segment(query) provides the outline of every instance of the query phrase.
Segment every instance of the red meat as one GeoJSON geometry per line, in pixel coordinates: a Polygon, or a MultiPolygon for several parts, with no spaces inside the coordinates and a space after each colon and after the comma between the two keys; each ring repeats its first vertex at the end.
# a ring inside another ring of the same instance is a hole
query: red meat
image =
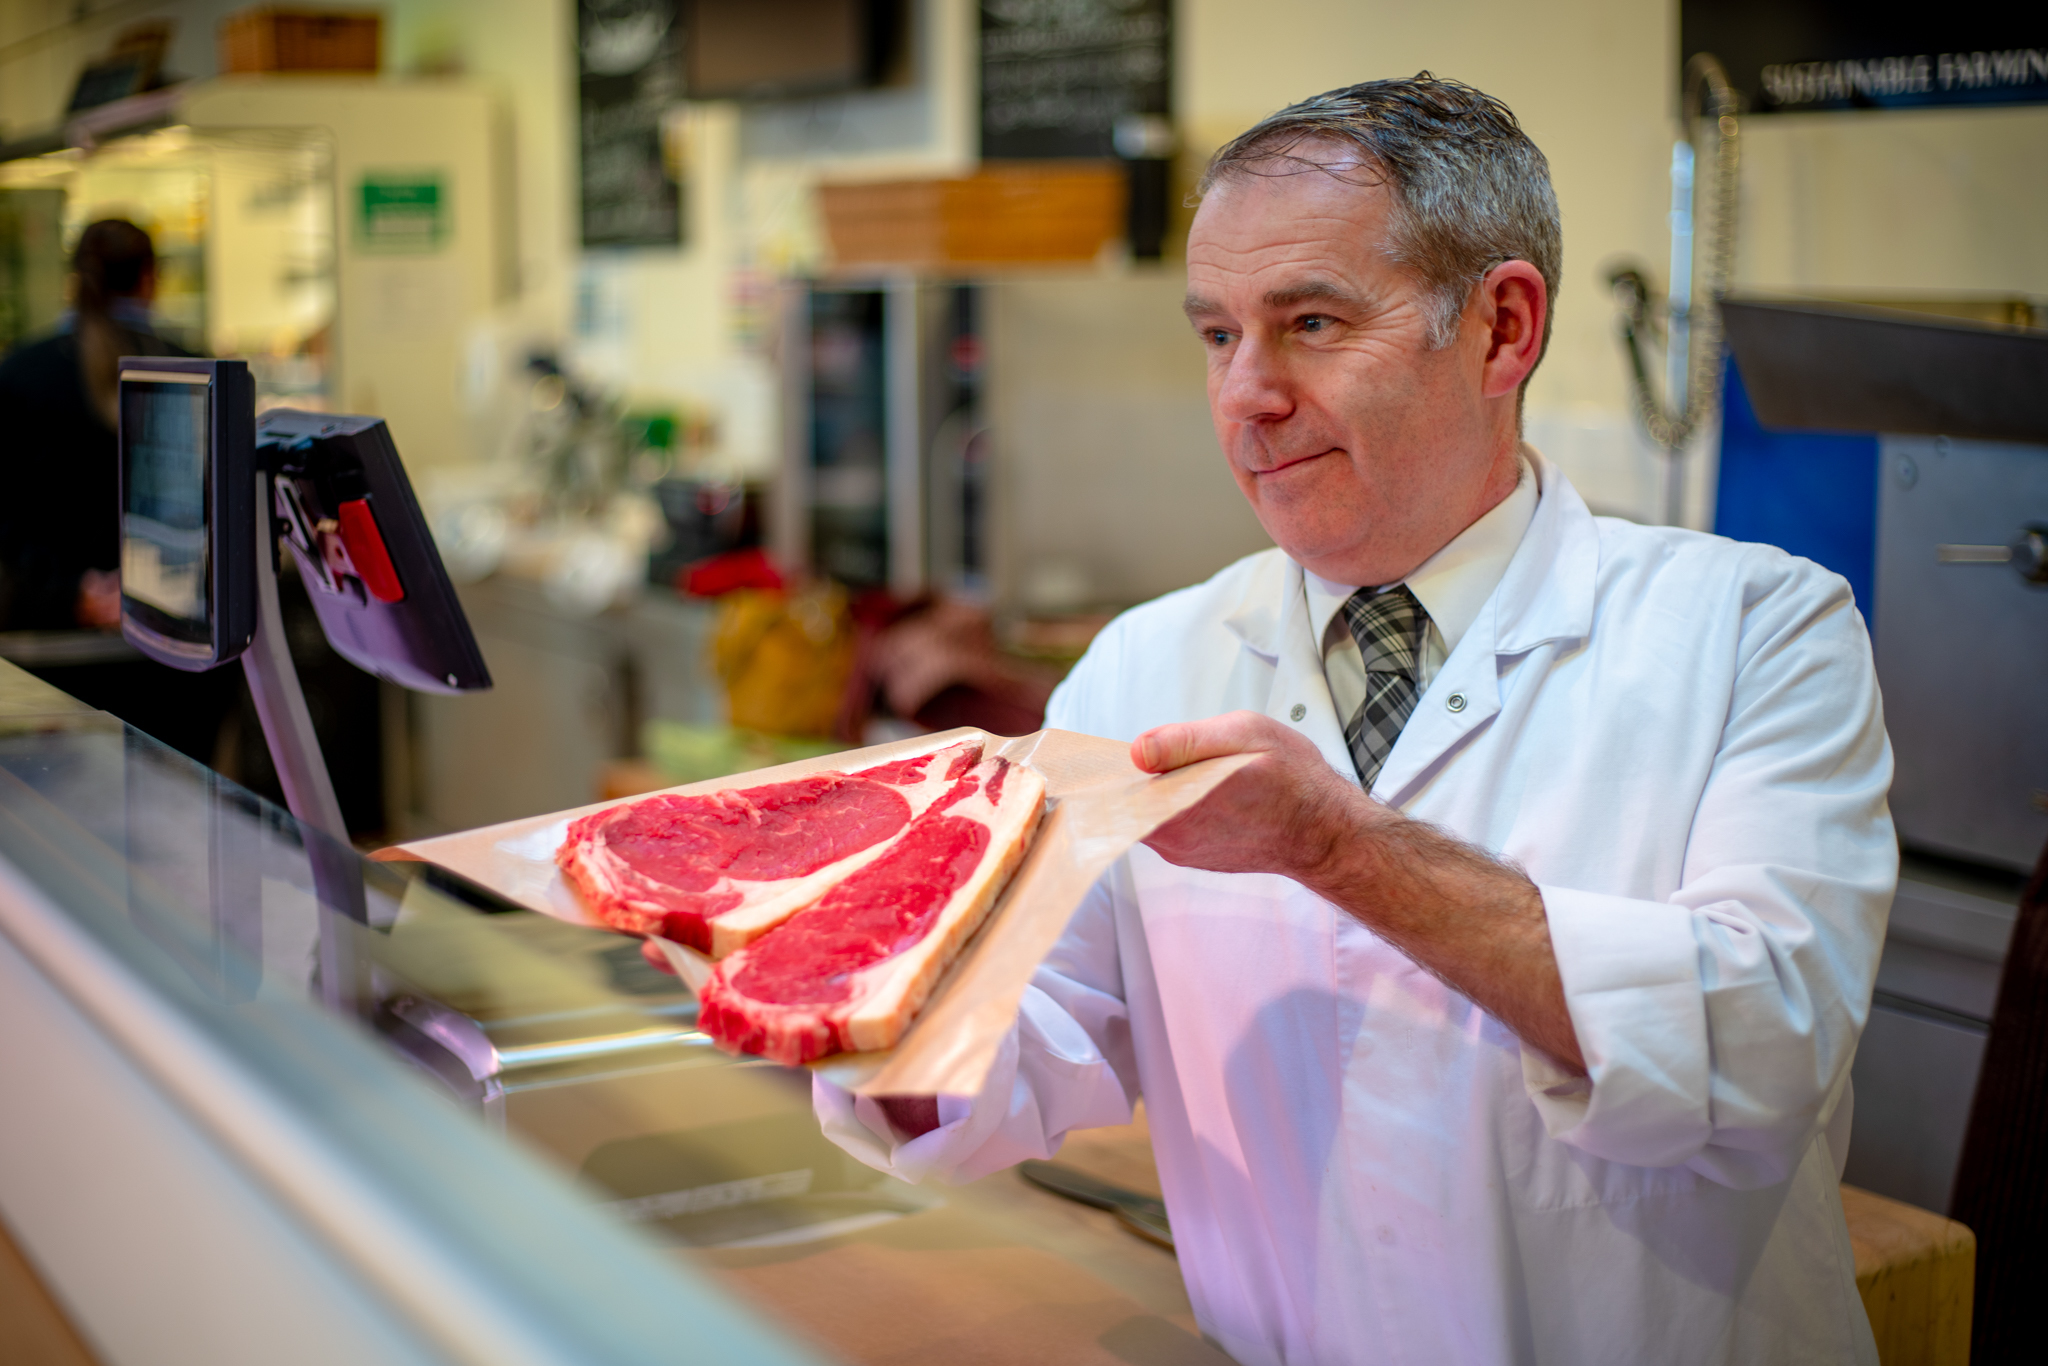
{"type": "Polygon", "coordinates": [[[659,796],[610,808],[573,822],[556,858],[594,916],[612,928],[628,933],[657,934],[719,957],[745,944],[833,889],[848,874],[883,854],[919,814],[948,793],[980,757],[980,743],[972,742],[853,773],[824,772],[791,781],[709,794],[659,796]]]}
{"type": "Polygon", "coordinates": [[[997,758],[966,774],[908,826],[884,853],[847,876],[817,901],[720,963],[700,994],[699,1026],[722,1046],[792,1065],[844,1051],[866,1051],[893,1046],[956,955],[979,926],[1023,856],[1043,807],[1044,784],[1038,775],[997,758]]]}

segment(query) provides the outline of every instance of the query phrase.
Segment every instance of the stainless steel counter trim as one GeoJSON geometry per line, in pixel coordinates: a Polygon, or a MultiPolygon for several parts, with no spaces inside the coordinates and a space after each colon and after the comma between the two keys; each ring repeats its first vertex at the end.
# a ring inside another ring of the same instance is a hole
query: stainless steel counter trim
{"type": "Polygon", "coordinates": [[[510,1046],[497,1049],[501,1072],[522,1068],[616,1054],[660,1046],[711,1047],[714,1041],[700,1030],[651,1028],[633,1033],[563,1041],[555,1043],[510,1046]]]}

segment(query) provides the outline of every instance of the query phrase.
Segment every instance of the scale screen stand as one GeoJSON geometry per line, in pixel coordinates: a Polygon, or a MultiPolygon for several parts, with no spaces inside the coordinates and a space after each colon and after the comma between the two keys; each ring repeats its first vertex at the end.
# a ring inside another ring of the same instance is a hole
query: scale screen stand
{"type": "Polygon", "coordinates": [[[289,811],[309,833],[305,843],[317,900],[322,907],[318,952],[320,992],[328,1007],[357,1016],[375,1009],[368,967],[334,919],[334,912],[357,924],[367,924],[367,904],[355,856],[289,649],[283,623],[277,579],[279,543],[271,515],[274,494],[271,472],[256,472],[255,523],[257,542],[255,629],[240,662],[289,811]]]}

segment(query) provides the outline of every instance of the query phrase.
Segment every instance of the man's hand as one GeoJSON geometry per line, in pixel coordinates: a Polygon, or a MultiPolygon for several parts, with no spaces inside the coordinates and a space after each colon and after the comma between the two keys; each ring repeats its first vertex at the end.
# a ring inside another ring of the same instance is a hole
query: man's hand
{"type": "Polygon", "coordinates": [[[1157,727],[1133,741],[1133,763],[1154,774],[1224,754],[1260,755],[1195,806],[1154,832],[1146,844],[1174,864],[1220,872],[1270,872],[1290,877],[1348,913],[1559,1062],[1582,1072],[1586,1070],[1567,1008],[1540,893],[1523,874],[1482,851],[1376,801],[1329,765],[1310,741],[1268,717],[1241,711],[1202,721],[1157,727]]]}
{"type": "Polygon", "coordinates": [[[1235,774],[1207,798],[1155,831],[1145,842],[1169,862],[1218,872],[1273,872],[1307,883],[1332,856],[1336,842],[1388,815],[1401,819],[1330,767],[1313,744],[1297,732],[1256,712],[1240,711],[1203,721],[1160,726],[1139,736],[1132,746],[1132,761],[1144,772],[1163,773],[1204,759],[1251,752],[1261,757],[1235,774]]]}

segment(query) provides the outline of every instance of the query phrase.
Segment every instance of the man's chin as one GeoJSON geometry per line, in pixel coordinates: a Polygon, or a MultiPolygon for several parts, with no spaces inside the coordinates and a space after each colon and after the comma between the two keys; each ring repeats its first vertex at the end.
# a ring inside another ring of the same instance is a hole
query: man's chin
{"type": "Polygon", "coordinates": [[[1308,509],[1281,509],[1268,507],[1254,509],[1267,535],[1290,559],[1323,577],[1337,581],[1346,581],[1344,572],[1358,560],[1366,538],[1362,533],[1366,519],[1346,520],[1329,515],[1329,508],[1318,509],[1323,515],[1302,515],[1308,509]]]}

